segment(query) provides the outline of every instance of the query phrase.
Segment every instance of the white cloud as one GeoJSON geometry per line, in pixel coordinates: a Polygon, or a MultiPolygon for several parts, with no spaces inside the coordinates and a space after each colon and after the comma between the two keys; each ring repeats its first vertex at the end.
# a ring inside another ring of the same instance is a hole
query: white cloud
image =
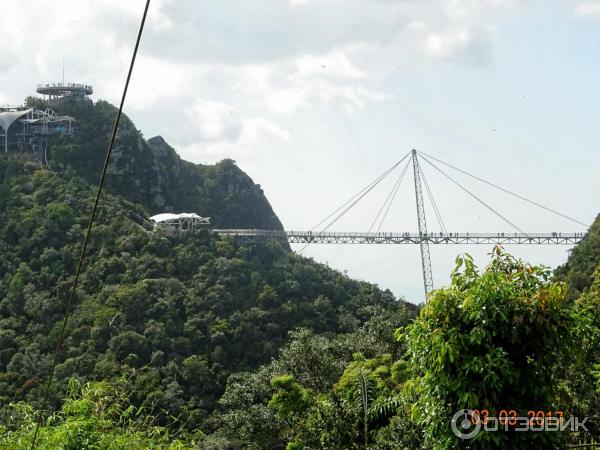
{"type": "Polygon", "coordinates": [[[600,19],[600,1],[596,0],[584,0],[582,1],[576,1],[574,7],[575,15],[579,17],[586,18],[600,19]]]}
{"type": "Polygon", "coordinates": [[[360,79],[366,76],[365,72],[359,69],[351,62],[346,53],[337,49],[327,54],[321,55],[306,55],[297,59],[295,62],[297,69],[297,73],[291,76],[304,77],[314,76],[319,77],[326,77],[346,79],[360,79]]]}
{"type": "MultiPolygon", "coordinates": [[[[458,58],[484,61],[491,48],[495,26],[504,12],[513,10],[515,0],[397,0],[333,0],[307,1],[233,0],[229,2],[198,2],[194,0],[156,0],[152,3],[126,108],[147,134],[161,134],[176,146],[217,149],[236,151],[236,145],[247,150],[261,145],[261,139],[284,141],[293,137],[283,124],[295,113],[326,106],[351,114],[371,104],[391,98],[382,86],[389,75],[410,67],[458,58]]],[[[97,97],[118,102],[144,1],[105,0],[99,3],[91,0],[42,2],[23,0],[6,4],[0,17],[0,100],[15,103],[32,92],[36,83],[60,78],[64,57],[67,81],[93,83],[97,97]],[[31,13],[47,3],[44,14],[31,13]],[[44,28],[44,34],[30,32],[44,28]]]]}
{"type": "Polygon", "coordinates": [[[234,90],[241,98],[259,108],[265,108],[274,113],[290,113],[321,104],[336,104],[348,111],[353,111],[371,101],[381,101],[387,96],[363,85],[363,80],[367,82],[367,73],[357,68],[350,60],[346,53],[339,49],[326,54],[317,55],[311,54],[289,60],[245,67],[241,70],[234,90]]]}
{"type": "Polygon", "coordinates": [[[201,99],[197,99],[191,107],[185,111],[187,122],[187,126],[191,127],[198,140],[211,142],[220,141],[234,142],[238,140],[241,133],[241,120],[234,115],[234,111],[232,106],[222,103],[209,101],[201,99]]]}
{"type": "MultiPolygon", "coordinates": [[[[221,115],[224,111],[221,106],[215,106],[211,114],[213,119],[199,129],[197,139],[190,140],[190,144],[179,147],[178,152],[186,159],[202,162],[198,155],[216,155],[220,158],[235,158],[242,155],[247,156],[263,151],[265,143],[272,141],[281,143],[290,140],[290,134],[279,127],[274,123],[261,116],[255,116],[238,120],[225,120],[221,115]]],[[[187,122],[191,127],[194,122],[191,118],[187,122]]]]}
{"type": "Polygon", "coordinates": [[[442,58],[448,57],[455,53],[457,48],[463,47],[469,40],[469,32],[465,30],[458,30],[440,34],[429,34],[426,41],[426,46],[432,55],[442,58]]]}
{"type": "Polygon", "coordinates": [[[282,141],[286,141],[290,140],[290,134],[273,123],[263,117],[257,116],[243,120],[243,125],[242,140],[256,144],[260,143],[262,135],[266,135],[282,141]]]}
{"type": "MultiPolygon", "coordinates": [[[[146,37],[150,52],[165,59],[244,64],[287,59],[308,54],[326,54],[336,49],[364,43],[379,47],[391,45],[409,48],[421,47],[422,39],[429,36],[407,33],[416,21],[430,32],[451,39],[456,30],[465,30],[473,40],[481,30],[487,35],[487,30],[500,20],[504,12],[513,10],[519,0],[370,0],[322,0],[318,1],[294,0],[288,2],[267,0],[233,0],[226,2],[199,2],[193,0],[163,1],[155,10],[163,22],[171,25],[167,28],[153,27],[146,37]]],[[[460,45],[450,46],[460,52],[460,45]]],[[[436,57],[435,51],[429,56],[436,57]]]]}
{"type": "Polygon", "coordinates": [[[178,119],[180,123],[180,129],[185,129],[184,145],[180,153],[193,160],[198,160],[198,155],[219,155],[223,157],[234,157],[241,154],[247,155],[260,151],[263,144],[270,141],[282,142],[291,139],[289,133],[267,118],[257,115],[241,115],[233,105],[201,99],[197,99],[178,119]]]}

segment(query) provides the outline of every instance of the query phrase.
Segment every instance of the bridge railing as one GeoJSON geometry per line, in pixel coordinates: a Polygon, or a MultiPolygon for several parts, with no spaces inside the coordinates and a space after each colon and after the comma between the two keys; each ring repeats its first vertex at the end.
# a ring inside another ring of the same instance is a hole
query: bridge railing
{"type": "Polygon", "coordinates": [[[570,241],[583,239],[584,233],[570,233],[558,232],[538,233],[494,232],[490,233],[452,232],[448,233],[436,232],[423,233],[407,232],[337,232],[330,231],[324,232],[311,231],[289,230],[235,229],[216,229],[212,231],[218,234],[242,237],[289,239],[295,239],[300,238],[308,241],[312,240],[345,239],[351,240],[355,239],[368,240],[431,240],[437,242],[457,239],[471,241],[496,239],[500,241],[508,240],[512,241],[517,240],[525,242],[535,240],[542,240],[547,239],[555,241],[570,241]]]}
{"type": "Polygon", "coordinates": [[[307,236],[330,237],[348,236],[349,237],[409,237],[413,238],[426,237],[524,237],[540,238],[547,237],[583,237],[584,233],[571,233],[557,232],[535,233],[497,232],[491,232],[487,233],[481,232],[476,233],[468,232],[451,232],[447,233],[437,232],[420,233],[410,232],[326,232],[293,230],[284,230],[240,229],[215,229],[214,232],[221,234],[235,235],[260,236],[302,235],[307,236]]]}

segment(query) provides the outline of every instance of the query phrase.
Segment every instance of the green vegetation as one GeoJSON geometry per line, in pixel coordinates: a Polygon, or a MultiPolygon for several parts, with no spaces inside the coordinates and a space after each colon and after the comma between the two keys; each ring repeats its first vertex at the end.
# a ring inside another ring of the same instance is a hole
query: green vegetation
{"type": "MultiPolygon", "coordinates": [[[[254,183],[232,160],[226,159],[215,165],[205,165],[195,164],[182,160],[172,148],[159,136],[146,140],[127,116],[123,116],[115,144],[106,182],[106,191],[143,206],[150,215],[165,212],[193,212],[210,217],[216,228],[246,228],[283,229],[281,224],[259,186],[254,183]]],[[[52,141],[49,160],[52,168],[69,176],[77,176],[94,185],[98,182],[117,109],[105,101],[84,103],[64,101],[56,110],[58,114],[66,114],[76,118],[76,133],[71,137],[58,137],[52,141]]],[[[26,100],[30,104],[36,104],[40,100],[31,97],[26,100]]]]}
{"type": "MultiPolygon", "coordinates": [[[[54,413],[39,430],[36,448],[48,450],[60,449],[87,450],[98,449],[121,450],[135,450],[158,449],[181,450],[193,448],[194,440],[190,435],[180,430],[174,431],[154,424],[154,418],[143,410],[132,406],[127,396],[128,388],[126,378],[117,383],[99,382],[89,382],[82,386],[72,379],[69,386],[69,393],[60,410],[54,413]]],[[[3,423],[0,427],[0,449],[21,450],[28,450],[31,446],[37,418],[31,407],[23,403],[15,403],[4,409],[3,423]]]]}
{"type": "MultiPolygon", "coordinates": [[[[435,291],[420,316],[409,329],[407,338],[413,363],[419,373],[419,399],[415,408],[416,418],[424,427],[426,442],[438,449],[452,448],[456,438],[448,425],[454,413],[459,409],[488,410],[491,416],[499,417],[500,411],[515,410],[519,416],[526,417],[529,410],[557,411],[563,408],[557,401],[558,368],[564,365],[575,349],[574,343],[580,331],[578,327],[586,322],[578,317],[574,307],[567,303],[564,284],[549,281],[549,272],[543,268],[529,266],[518,261],[496,248],[492,261],[483,274],[479,274],[469,257],[458,258],[450,286],[435,291]]],[[[553,448],[562,435],[558,433],[514,433],[482,433],[473,442],[472,448],[523,448],[534,445],[538,448],[553,448]]]]}
{"type": "MultiPolygon", "coordinates": [[[[458,439],[450,425],[455,412],[466,409],[482,411],[478,417],[501,416],[501,411],[527,416],[529,411],[564,412],[565,416],[589,417],[587,438],[600,439],[600,217],[575,249],[566,264],[552,273],[546,268],[528,265],[495,247],[489,265],[480,272],[468,255],[457,257],[450,284],[435,291],[420,310],[373,285],[348,279],[342,274],[293,253],[276,241],[246,247],[206,231],[170,237],[142,229],[136,217],[164,211],[192,211],[212,216],[216,226],[276,228],[282,227],[258,187],[229,160],[210,167],[183,162],[160,137],[146,141],[127,118],[120,132],[108,188],[102,202],[50,394],[50,412],[40,430],[38,448],[89,449],[320,449],[343,450],[563,448],[584,435],[564,432],[481,432],[471,440],[458,439]]],[[[78,117],[78,134],[54,140],[51,162],[55,172],[40,169],[25,156],[0,156],[0,449],[28,449],[58,335],[101,160],[115,110],[106,102],[62,105],[60,112],[78,117]]]]}
{"type": "MultiPolygon", "coordinates": [[[[366,376],[370,396],[366,408],[368,418],[367,431],[368,435],[377,430],[383,436],[388,436],[389,448],[399,448],[391,444],[398,427],[413,426],[405,421],[395,420],[393,426],[386,426],[386,414],[394,413],[397,407],[407,408],[408,404],[394,404],[395,388],[410,390],[410,369],[401,359],[406,347],[394,338],[392,330],[399,325],[408,324],[411,315],[404,312],[395,316],[375,317],[354,332],[329,338],[301,328],[290,335],[290,342],[282,349],[278,358],[254,372],[237,374],[229,378],[226,391],[220,401],[222,411],[217,420],[219,426],[212,438],[248,449],[285,448],[286,442],[293,442],[292,448],[321,448],[344,449],[354,448],[355,443],[364,442],[364,408],[358,390],[357,375],[366,376]],[[376,394],[380,400],[374,400],[376,394]]],[[[405,436],[401,439],[414,443],[414,436],[405,436]]]]}
{"type": "MultiPolygon", "coordinates": [[[[186,429],[212,429],[210,418],[230,374],[256,368],[277,354],[289,331],[302,326],[319,333],[349,333],[373,317],[401,312],[408,306],[397,302],[391,293],[366,283],[353,281],[327,267],[299,257],[274,242],[246,248],[226,239],[218,239],[206,232],[171,238],[148,232],[127,217],[126,211],[143,208],[108,194],[103,201],[89,249],[89,256],[69,323],[63,354],[57,369],[50,403],[58,408],[69,378],[81,380],[114,380],[133,368],[149,367],[132,378],[131,402],[154,412],[159,425],[166,423],[166,416],[176,416],[186,429]]],[[[43,380],[49,371],[91,201],[93,188],[77,178],[69,178],[8,158],[0,159],[0,274],[0,407],[11,401],[27,400],[34,406],[39,405],[43,380]]]]}
{"type": "Polygon", "coordinates": [[[600,214],[588,231],[584,238],[572,251],[567,263],[557,269],[555,273],[557,279],[567,282],[569,289],[569,298],[574,300],[592,284],[594,273],[600,263],[600,214]]]}
{"type": "MultiPolygon", "coordinates": [[[[435,291],[415,321],[397,329],[395,347],[383,335],[368,341],[368,345],[358,348],[349,343],[364,340],[339,336],[332,342],[323,343],[316,337],[296,334],[277,360],[242,380],[232,377],[221,401],[227,412],[223,417],[225,425],[220,431],[246,449],[281,448],[287,443],[287,449],[431,449],[479,448],[483,449],[528,448],[563,448],[568,440],[575,441],[579,436],[556,432],[481,432],[472,441],[461,441],[452,431],[450,423],[454,413],[465,408],[488,411],[489,416],[500,417],[503,409],[528,418],[528,411],[564,411],[566,415],[590,416],[588,427],[592,436],[599,437],[596,419],[599,394],[597,344],[598,340],[600,276],[586,296],[574,303],[567,300],[565,284],[552,280],[549,269],[527,265],[496,248],[490,264],[481,274],[468,256],[458,258],[450,286],[435,291]],[[310,354],[308,347],[317,348],[317,375],[303,368],[299,370],[290,362],[298,354],[291,348],[302,348],[301,354],[310,354]],[[348,351],[341,360],[334,360],[322,347],[341,345],[348,351]]],[[[359,332],[369,337],[368,326],[359,332]]]]}

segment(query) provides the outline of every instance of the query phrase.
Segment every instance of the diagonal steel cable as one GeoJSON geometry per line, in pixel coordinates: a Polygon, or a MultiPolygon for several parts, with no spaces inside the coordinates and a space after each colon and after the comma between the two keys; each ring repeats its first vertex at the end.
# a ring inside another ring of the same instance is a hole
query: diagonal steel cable
{"type": "Polygon", "coordinates": [[[409,160],[400,174],[387,197],[369,229],[368,232],[371,232],[385,207],[385,212],[378,227],[377,231],[378,233],[386,216],[403,180],[406,172],[411,161],[409,160]]]}
{"type": "Polygon", "coordinates": [[[421,154],[421,158],[441,173],[447,178],[476,200],[484,206],[491,211],[505,222],[522,234],[527,235],[527,234],[513,223],[482,200],[443,171],[421,154]]]}
{"type": "Polygon", "coordinates": [[[376,185],[382,180],[392,171],[405,159],[409,156],[410,152],[408,152],[402,159],[395,164],[373,180],[352,197],[348,200],[310,229],[310,231],[313,231],[349,204],[366,191],[372,189],[376,185]]]}
{"type": "Polygon", "coordinates": [[[525,197],[493,183],[450,164],[428,154],[418,151],[421,156],[426,156],[442,164],[477,180],[491,186],[517,198],[561,217],[589,228],[590,225],[584,223],[578,220],[568,216],[562,213],[525,197]]]}
{"type": "MultiPolygon", "coordinates": [[[[347,207],[336,217],[324,228],[316,233],[318,235],[325,232],[371,191],[410,155],[409,151],[404,157],[397,162],[391,167],[360,191],[315,226],[309,231],[312,231],[325,222],[343,208],[347,207]]],[[[308,242],[298,252],[300,255],[312,242],[308,242]]]]}
{"type": "Polygon", "coordinates": [[[443,220],[440,212],[431,190],[423,169],[420,166],[420,173],[424,182],[428,196],[432,204],[435,215],[442,232],[447,233],[447,229],[443,220]]]}

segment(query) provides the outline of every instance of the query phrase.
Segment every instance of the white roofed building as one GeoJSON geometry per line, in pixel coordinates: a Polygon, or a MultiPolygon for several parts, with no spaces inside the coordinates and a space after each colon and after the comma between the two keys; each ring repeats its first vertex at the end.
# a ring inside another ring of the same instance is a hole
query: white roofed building
{"type": "Polygon", "coordinates": [[[210,218],[206,217],[202,217],[194,213],[181,213],[177,214],[171,213],[160,213],[149,218],[154,223],[154,228],[166,231],[172,233],[176,233],[184,231],[196,231],[205,228],[210,225],[210,218]]]}

